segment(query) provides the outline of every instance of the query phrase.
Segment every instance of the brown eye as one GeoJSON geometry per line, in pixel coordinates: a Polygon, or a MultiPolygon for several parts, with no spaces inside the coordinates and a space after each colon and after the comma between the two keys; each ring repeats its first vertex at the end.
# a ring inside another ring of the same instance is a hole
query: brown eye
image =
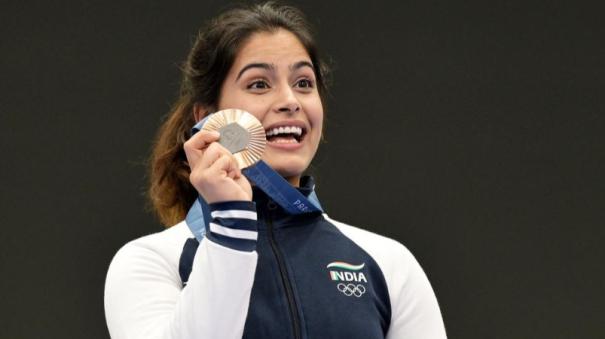
{"type": "Polygon", "coordinates": [[[253,82],[246,87],[249,89],[268,89],[269,87],[268,83],[266,81],[260,80],[258,80],[253,82]]]}
{"type": "Polygon", "coordinates": [[[313,86],[313,84],[311,80],[307,79],[301,79],[296,83],[296,87],[303,88],[312,88],[313,86]]]}

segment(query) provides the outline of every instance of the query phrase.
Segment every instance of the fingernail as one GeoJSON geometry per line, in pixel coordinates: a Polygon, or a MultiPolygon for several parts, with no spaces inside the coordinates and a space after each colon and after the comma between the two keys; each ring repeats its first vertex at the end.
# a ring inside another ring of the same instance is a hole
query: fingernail
{"type": "Polygon", "coordinates": [[[217,138],[220,137],[220,133],[217,131],[212,131],[210,132],[212,136],[217,137],[217,138]]]}

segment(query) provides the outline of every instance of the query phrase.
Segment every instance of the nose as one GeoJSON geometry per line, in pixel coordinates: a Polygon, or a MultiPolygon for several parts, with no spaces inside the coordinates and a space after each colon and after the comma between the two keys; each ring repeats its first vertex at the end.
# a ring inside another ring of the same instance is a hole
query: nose
{"type": "Polygon", "coordinates": [[[280,92],[278,97],[275,103],[275,111],[282,113],[293,114],[297,112],[301,109],[301,105],[292,88],[285,86],[280,92]]]}

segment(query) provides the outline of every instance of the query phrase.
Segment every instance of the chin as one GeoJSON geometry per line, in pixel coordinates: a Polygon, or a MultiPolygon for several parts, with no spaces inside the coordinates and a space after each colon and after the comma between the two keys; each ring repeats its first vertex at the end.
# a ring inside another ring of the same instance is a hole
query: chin
{"type": "Polygon", "coordinates": [[[278,173],[283,177],[287,179],[292,178],[299,178],[306,169],[308,164],[302,161],[298,161],[294,160],[290,161],[284,161],[286,159],[277,162],[271,161],[266,160],[268,165],[274,169],[278,173]]]}

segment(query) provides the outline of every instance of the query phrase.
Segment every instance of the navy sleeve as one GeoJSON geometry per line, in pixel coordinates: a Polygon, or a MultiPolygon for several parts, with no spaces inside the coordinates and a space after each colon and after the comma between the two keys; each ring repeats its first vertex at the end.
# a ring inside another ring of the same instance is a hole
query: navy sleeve
{"type": "Polygon", "coordinates": [[[209,204],[212,220],[209,222],[206,237],[212,241],[226,247],[237,250],[250,252],[256,249],[257,238],[258,234],[257,229],[257,216],[255,203],[250,201],[229,201],[209,204]]]}

